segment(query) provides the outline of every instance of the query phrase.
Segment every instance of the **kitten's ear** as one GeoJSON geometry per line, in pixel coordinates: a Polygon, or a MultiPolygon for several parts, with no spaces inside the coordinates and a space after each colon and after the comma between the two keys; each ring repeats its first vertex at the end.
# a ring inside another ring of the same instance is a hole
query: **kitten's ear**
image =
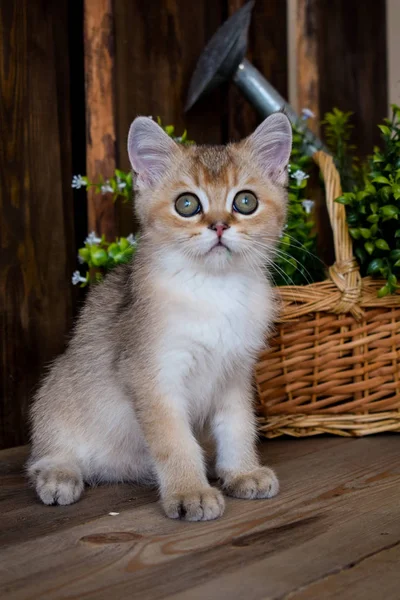
{"type": "Polygon", "coordinates": [[[172,161],[175,153],[179,150],[177,145],[164,131],[158,124],[148,117],[137,117],[131,125],[128,137],[128,152],[130,161],[133,169],[137,174],[137,183],[138,187],[151,187],[157,184],[164,175],[172,161]]]}
{"type": "Polygon", "coordinates": [[[287,167],[291,153],[292,139],[292,128],[288,117],[282,113],[274,113],[264,120],[255,131],[246,141],[246,145],[250,147],[254,157],[267,177],[279,184],[284,185],[287,183],[287,167]]]}

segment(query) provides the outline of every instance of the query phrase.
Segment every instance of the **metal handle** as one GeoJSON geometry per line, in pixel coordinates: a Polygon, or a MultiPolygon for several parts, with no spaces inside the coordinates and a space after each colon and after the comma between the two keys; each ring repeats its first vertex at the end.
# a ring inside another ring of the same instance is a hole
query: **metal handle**
{"type": "Polygon", "coordinates": [[[297,126],[305,134],[307,151],[311,156],[320,149],[329,154],[329,151],[318,137],[309,129],[283,97],[279,93],[247,59],[243,59],[239,65],[233,77],[234,82],[244,95],[253,105],[262,117],[265,118],[272,113],[284,109],[285,113],[293,124],[297,126]]]}

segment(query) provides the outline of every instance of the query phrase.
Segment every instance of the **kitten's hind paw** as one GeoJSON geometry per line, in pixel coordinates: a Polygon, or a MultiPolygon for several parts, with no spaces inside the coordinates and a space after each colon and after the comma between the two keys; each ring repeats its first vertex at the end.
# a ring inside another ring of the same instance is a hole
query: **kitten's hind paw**
{"type": "Polygon", "coordinates": [[[76,502],[80,497],[84,488],[82,476],[79,470],[77,469],[62,465],[57,465],[49,466],[34,466],[29,469],[31,478],[34,483],[36,491],[43,503],[47,505],[67,505],[76,502]]]}
{"type": "Polygon", "coordinates": [[[210,486],[211,487],[194,491],[184,492],[180,494],[167,495],[162,500],[163,507],[168,517],[176,519],[180,519],[190,521],[203,521],[216,519],[222,515],[224,511],[225,505],[224,499],[220,491],[210,486]]]}
{"type": "Polygon", "coordinates": [[[279,482],[273,470],[267,467],[260,467],[250,472],[225,479],[223,486],[224,492],[228,495],[238,498],[247,499],[270,498],[276,495],[279,491],[279,482]]]}

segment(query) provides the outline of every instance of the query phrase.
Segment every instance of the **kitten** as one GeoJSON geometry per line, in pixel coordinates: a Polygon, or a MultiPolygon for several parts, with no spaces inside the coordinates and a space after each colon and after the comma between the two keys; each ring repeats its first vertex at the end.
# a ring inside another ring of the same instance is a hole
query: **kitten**
{"type": "Polygon", "coordinates": [[[260,465],[255,448],[256,429],[252,406],[252,369],[274,317],[276,301],[265,271],[285,221],[287,197],[287,166],[291,149],[291,128],[287,117],[279,112],[266,119],[249,138],[234,145],[209,147],[177,145],[151,118],[138,117],[131,126],[128,143],[129,156],[135,175],[135,208],[142,228],[137,253],[132,263],[116,269],[91,290],[67,351],[55,361],[39,390],[32,408],[32,451],[27,471],[43,503],[66,505],[78,500],[86,483],[121,481],[157,482],[165,512],[170,517],[194,521],[218,518],[224,511],[223,493],[208,483],[199,432],[209,430],[216,444],[216,473],[226,494],[241,498],[268,498],[278,493],[278,481],[273,471],[260,465]]]}

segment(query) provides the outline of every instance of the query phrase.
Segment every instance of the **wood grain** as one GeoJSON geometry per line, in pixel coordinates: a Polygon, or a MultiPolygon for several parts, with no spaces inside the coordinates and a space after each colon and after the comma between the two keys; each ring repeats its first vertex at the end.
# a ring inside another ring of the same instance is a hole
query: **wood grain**
{"type": "MultiPolygon", "coordinates": [[[[100,178],[106,179],[114,175],[116,163],[115,151],[114,78],[114,33],[113,4],[112,0],[84,0],[84,47],[86,94],[86,129],[87,133],[86,152],[87,175],[90,181],[98,182],[100,178]]],[[[97,194],[93,188],[88,190],[88,225],[90,230],[94,230],[99,235],[104,234],[108,240],[114,239],[117,233],[115,218],[115,209],[111,194],[97,194]]]]}
{"type": "MultiPolygon", "coordinates": [[[[30,495],[19,504],[22,479],[18,472],[18,453],[21,460],[23,450],[14,450],[2,455],[8,489],[0,503],[0,515],[8,505],[4,521],[20,519],[19,537],[15,537],[16,528],[9,530],[10,539],[0,552],[0,581],[5,599],[49,598],[139,598],[145,600],[167,598],[185,600],[245,598],[251,600],[266,598],[291,598],[296,593],[310,593],[303,598],[320,600],[324,589],[331,577],[350,577],[349,583],[364,600],[375,598],[374,572],[381,582],[381,597],[392,599],[395,573],[396,548],[400,541],[400,470],[398,464],[398,441],[396,437],[384,436],[360,440],[312,439],[297,441],[280,440],[261,445],[263,460],[278,470],[282,485],[281,495],[271,501],[252,501],[228,500],[225,516],[216,522],[187,524],[166,519],[153,499],[118,506],[104,503],[107,488],[101,487],[86,495],[87,507],[83,509],[84,500],[71,507],[45,507],[37,504],[36,517],[37,536],[32,527],[24,540],[22,521],[35,504],[30,495]],[[50,515],[53,511],[68,512],[69,524],[65,521],[59,530],[50,515]],[[363,568],[368,565],[368,575],[365,586],[355,570],[363,568]],[[114,509],[121,514],[113,518],[107,514],[114,509]],[[13,497],[18,506],[12,509],[13,497]]],[[[137,489],[121,485],[136,496],[137,489]]]]}
{"type": "Polygon", "coordinates": [[[297,0],[296,39],[297,90],[297,103],[299,108],[299,112],[304,108],[308,108],[314,113],[315,117],[309,120],[308,125],[311,130],[318,135],[320,115],[319,106],[319,83],[318,60],[318,38],[317,34],[318,26],[318,10],[320,6],[319,0],[297,0]]]}
{"type": "Polygon", "coordinates": [[[32,2],[22,0],[17,3],[2,2],[0,6],[0,118],[2,130],[2,142],[0,154],[0,398],[0,448],[22,443],[27,440],[26,421],[28,404],[44,365],[61,350],[71,314],[71,268],[74,257],[70,172],[68,186],[64,185],[70,168],[68,45],[65,27],[67,1],[63,0],[53,4],[43,0],[32,2]]]}
{"type": "Polygon", "coordinates": [[[358,147],[361,155],[372,154],[373,145],[380,142],[380,134],[377,125],[386,115],[387,109],[386,4],[385,0],[366,0],[362,3],[355,0],[333,0],[329,2],[321,2],[320,18],[318,28],[319,78],[320,86],[320,107],[321,115],[336,106],[342,110],[354,112],[354,140],[358,147]]]}

